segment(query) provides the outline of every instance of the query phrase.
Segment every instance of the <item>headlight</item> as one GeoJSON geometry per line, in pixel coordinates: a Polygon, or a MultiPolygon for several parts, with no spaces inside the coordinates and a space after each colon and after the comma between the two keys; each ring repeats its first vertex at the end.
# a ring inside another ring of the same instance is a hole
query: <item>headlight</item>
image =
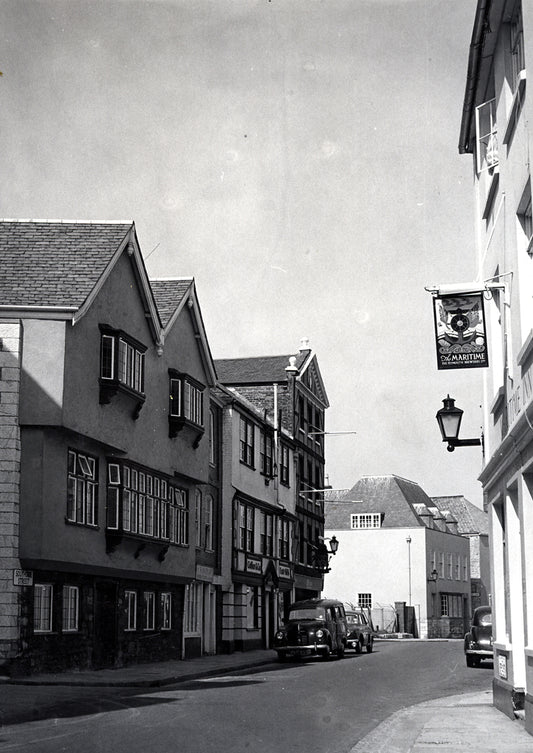
{"type": "Polygon", "coordinates": [[[323,638],[324,634],[324,632],[322,629],[318,629],[316,632],[316,638],[320,639],[323,638]]]}
{"type": "Polygon", "coordinates": [[[285,635],[283,631],[279,631],[275,634],[275,638],[278,640],[283,640],[285,636],[285,635]]]}

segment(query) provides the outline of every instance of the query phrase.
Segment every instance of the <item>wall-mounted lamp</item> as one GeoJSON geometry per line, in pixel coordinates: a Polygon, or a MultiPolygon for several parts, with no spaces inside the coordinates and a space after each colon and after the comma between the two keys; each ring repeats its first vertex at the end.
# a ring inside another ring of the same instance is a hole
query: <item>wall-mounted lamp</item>
{"type": "Polygon", "coordinates": [[[438,579],[438,571],[435,569],[434,568],[428,576],[428,581],[436,582],[438,579]]]}
{"type": "Polygon", "coordinates": [[[312,547],[315,552],[314,557],[314,563],[315,567],[325,573],[330,572],[329,564],[330,558],[338,552],[339,542],[335,536],[332,537],[324,540],[316,546],[312,544],[312,547]],[[328,549],[324,541],[326,541],[329,540],[330,548],[328,549]]]}
{"type": "Polygon", "coordinates": [[[456,447],[469,446],[479,446],[483,444],[481,438],[469,439],[458,439],[463,410],[455,406],[455,400],[448,395],[443,401],[444,407],[437,412],[436,417],[442,437],[442,441],[448,443],[447,450],[452,453],[456,447]]]}

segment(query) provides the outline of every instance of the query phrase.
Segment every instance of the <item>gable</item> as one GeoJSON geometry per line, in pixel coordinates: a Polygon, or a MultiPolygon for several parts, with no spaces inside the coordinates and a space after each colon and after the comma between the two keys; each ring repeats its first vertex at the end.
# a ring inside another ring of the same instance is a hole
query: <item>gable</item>
{"type": "Polygon", "coordinates": [[[329,403],[322,378],[315,355],[313,354],[302,370],[298,379],[301,383],[325,408],[329,407],[329,403]]]}

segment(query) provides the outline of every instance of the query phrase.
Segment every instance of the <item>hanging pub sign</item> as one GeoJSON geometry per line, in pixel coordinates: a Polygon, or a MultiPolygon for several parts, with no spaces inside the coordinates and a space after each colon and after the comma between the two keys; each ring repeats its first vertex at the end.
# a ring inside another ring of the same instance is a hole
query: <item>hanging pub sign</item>
{"type": "Polygon", "coordinates": [[[438,369],[478,368],[488,366],[488,355],[483,298],[483,292],[476,293],[447,295],[436,296],[433,300],[438,369]]]}

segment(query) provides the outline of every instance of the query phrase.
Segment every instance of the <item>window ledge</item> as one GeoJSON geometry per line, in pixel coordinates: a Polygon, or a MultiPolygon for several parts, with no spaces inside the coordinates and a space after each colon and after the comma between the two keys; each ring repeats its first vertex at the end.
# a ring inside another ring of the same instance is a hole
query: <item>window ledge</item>
{"type": "Polygon", "coordinates": [[[494,398],[490,407],[490,413],[494,415],[500,413],[504,403],[504,388],[502,385],[498,390],[494,398]]]}
{"type": "Polygon", "coordinates": [[[516,89],[513,98],[506,128],[502,144],[509,145],[512,139],[518,119],[519,114],[523,104],[526,86],[526,71],[522,70],[518,75],[518,79],[516,89]]]}

